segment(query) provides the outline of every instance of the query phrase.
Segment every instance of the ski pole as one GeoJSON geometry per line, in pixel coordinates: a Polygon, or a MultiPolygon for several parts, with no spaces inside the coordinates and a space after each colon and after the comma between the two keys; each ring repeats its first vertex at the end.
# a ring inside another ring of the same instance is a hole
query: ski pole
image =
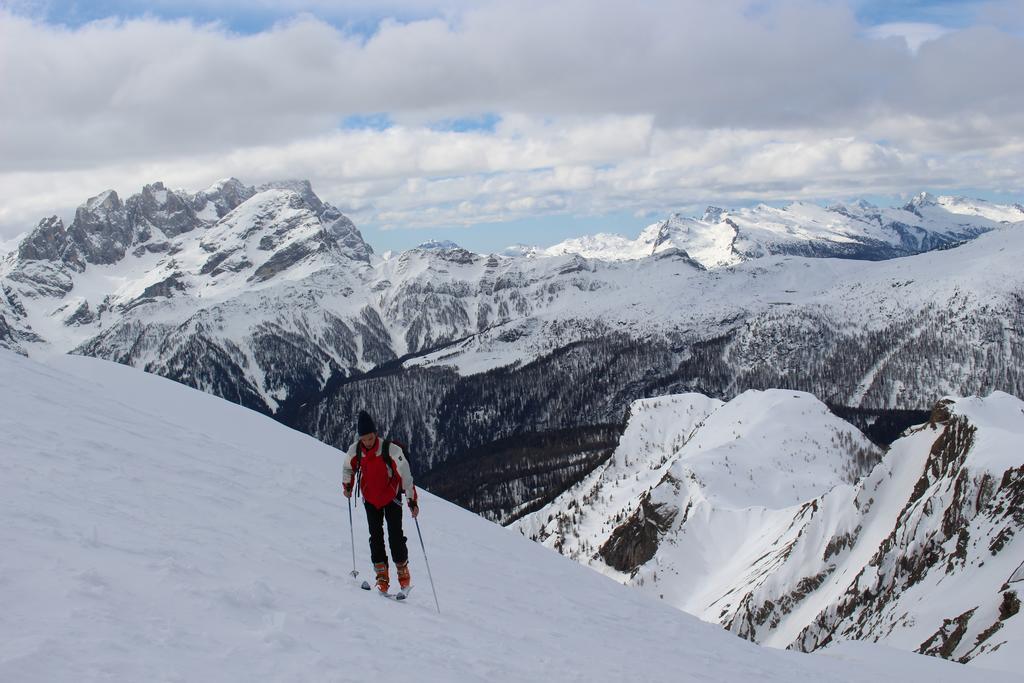
{"type": "Polygon", "coordinates": [[[348,509],[350,525],[350,533],[353,568],[350,575],[355,578],[359,575],[356,566],[354,536],[354,531],[352,513],[351,498],[348,496],[348,509]]]}
{"type": "Polygon", "coordinates": [[[417,518],[413,518],[416,523],[417,531],[423,552],[426,566],[428,573],[428,578],[429,578],[438,613],[440,614],[440,609],[429,563],[427,556],[419,523],[417,518]]]}

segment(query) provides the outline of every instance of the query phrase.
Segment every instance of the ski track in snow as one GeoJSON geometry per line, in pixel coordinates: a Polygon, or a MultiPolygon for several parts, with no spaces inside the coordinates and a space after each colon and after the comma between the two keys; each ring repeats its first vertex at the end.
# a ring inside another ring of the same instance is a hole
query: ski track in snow
{"type": "MultiPolygon", "coordinates": [[[[416,593],[401,606],[362,592],[348,574],[351,554],[345,500],[339,492],[341,453],[257,414],[159,378],[94,359],[66,356],[46,366],[0,351],[0,545],[0,680],[24,683],[63,681],[337,681],[360,680],[474,681],[871,681],[891,679],[988,682],[1020,679],[870,646],[847,646],[820,656],[761,648],[613,582],[517,535],[424,493],[421,520],[443,613],[435,612],[415,529],[406,518],[416,593]]],[[[369,573],[364,515],[356,508],[356,549],[363,578],[369,573]]]]}

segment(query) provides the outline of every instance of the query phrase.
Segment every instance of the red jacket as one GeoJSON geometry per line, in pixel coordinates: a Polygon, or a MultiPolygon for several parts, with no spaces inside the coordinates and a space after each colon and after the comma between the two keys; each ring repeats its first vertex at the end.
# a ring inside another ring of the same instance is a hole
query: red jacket
{"type": "Polygon", "coordinates": [[[381,453],[382,442],[379,438],[370,449],[363,449],[358,439],[349,450],[347,461],[343,470],[343,483],[350,484],[357,470],[361,470],[360,479],[360,490],[365,500],[377,508],[382,509],[397,498],[401,489],[405,488],[407,495],[412,499],[416,499],[416,492],[412,482],[412,476],[402,449],[395,443],[390,444],[389,455],[395,467],[389,468],[381,453]]]}

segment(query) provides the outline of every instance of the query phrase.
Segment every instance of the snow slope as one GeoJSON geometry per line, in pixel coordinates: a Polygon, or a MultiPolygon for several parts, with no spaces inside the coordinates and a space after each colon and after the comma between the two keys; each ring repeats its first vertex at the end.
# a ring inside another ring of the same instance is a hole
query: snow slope
{"type": "Polygon", "coordinates": [[[747,391],[726,404],[696,393],[641,400],[630,406],[630,421],[610,462],[545,508],[516,522],[513,528],[622,581],[645,587],[680,608],[715,622],[722,611],[732,612],[749,587],[751,567],[777,535],[791,525],[794,508],[846,482],[855,482],[865,465],[874,463],[873,447],[855,428],[836,417],[817,399],[800,391],[747,391]],[[645,522],[654,518],[661,533],[672,533],[672,543],[662,544],[645,522]],[[580,516],[577,524],[564,524],[565,510],[580,516]],[[728,610],[720,600],[730,595],[728,610]]]}
{"type": "MultiPolygon", "coordinates": [[[[536,680],[829,681],[927,680],[932,681],[1012,681],[1020,678],[872,647],[841,647],[831,657],[763,649],[613,582],[424,492],[421,519],[443,612],[435,613],[415,534],[411,560],[417,589],[407,604],[392,603],[358,590],[347,576],[350,554],[344,499],[338,494],[339,452],[259,415],[169,381],[92,358],[65,357],[45,366],[0,350],[0,544],[0,680],[24,683],[63,681],[294,681],[325,680],[510,681],[536,680]]],[[[362,572],[367,572],[364,521],[357,513],[356,546],[362,572]]]]}
{"type": "Polygon", "coordinates": [[[811,650],[843,640],[870,640],[901,648],[1013,671],[1021,670],[1024,632],[1018,588],[1012,585],[1020,562],[1024,524],[1024,463],[1018,447],[1024,437],[1024,401],[998,391],[986,398],[945,399],[936,406],[930,423],[911,430],[882,457],[862,436],[809,394],[776,390],[747,392],[724,404],[693,393],[634,402],[628,427],[610,461],[551,504],[513,524],[523,534],[622,581],[747,638],[773,646],[811,650]]]}
{"type": "Polygon", "coordinates": [[[985,200],[946,196],[941,196],[935,199],[935,203],[943,208],[946,212],[968,216],[983,217],[993,221],[1014,223],[1024,220],[1024,208],[1021,204],[1007,205],[996,204],[985,200]]]}

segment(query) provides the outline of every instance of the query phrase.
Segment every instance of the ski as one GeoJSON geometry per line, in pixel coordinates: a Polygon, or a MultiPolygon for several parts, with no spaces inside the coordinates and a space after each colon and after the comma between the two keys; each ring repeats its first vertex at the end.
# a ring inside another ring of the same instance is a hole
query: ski
{"type": "MultiPolygon", "coordinates": [[[[404,601],[408,596],[413,586],[409,586],[409,587],[402,589],[395,593],[386,593],[378,591],[377,592],[380,596],[397,601],[404,601]]],[[[368,591],[372,591],[373,587],[368,581],[363,581],[360,587],[363,590],[368,591]]]]}

